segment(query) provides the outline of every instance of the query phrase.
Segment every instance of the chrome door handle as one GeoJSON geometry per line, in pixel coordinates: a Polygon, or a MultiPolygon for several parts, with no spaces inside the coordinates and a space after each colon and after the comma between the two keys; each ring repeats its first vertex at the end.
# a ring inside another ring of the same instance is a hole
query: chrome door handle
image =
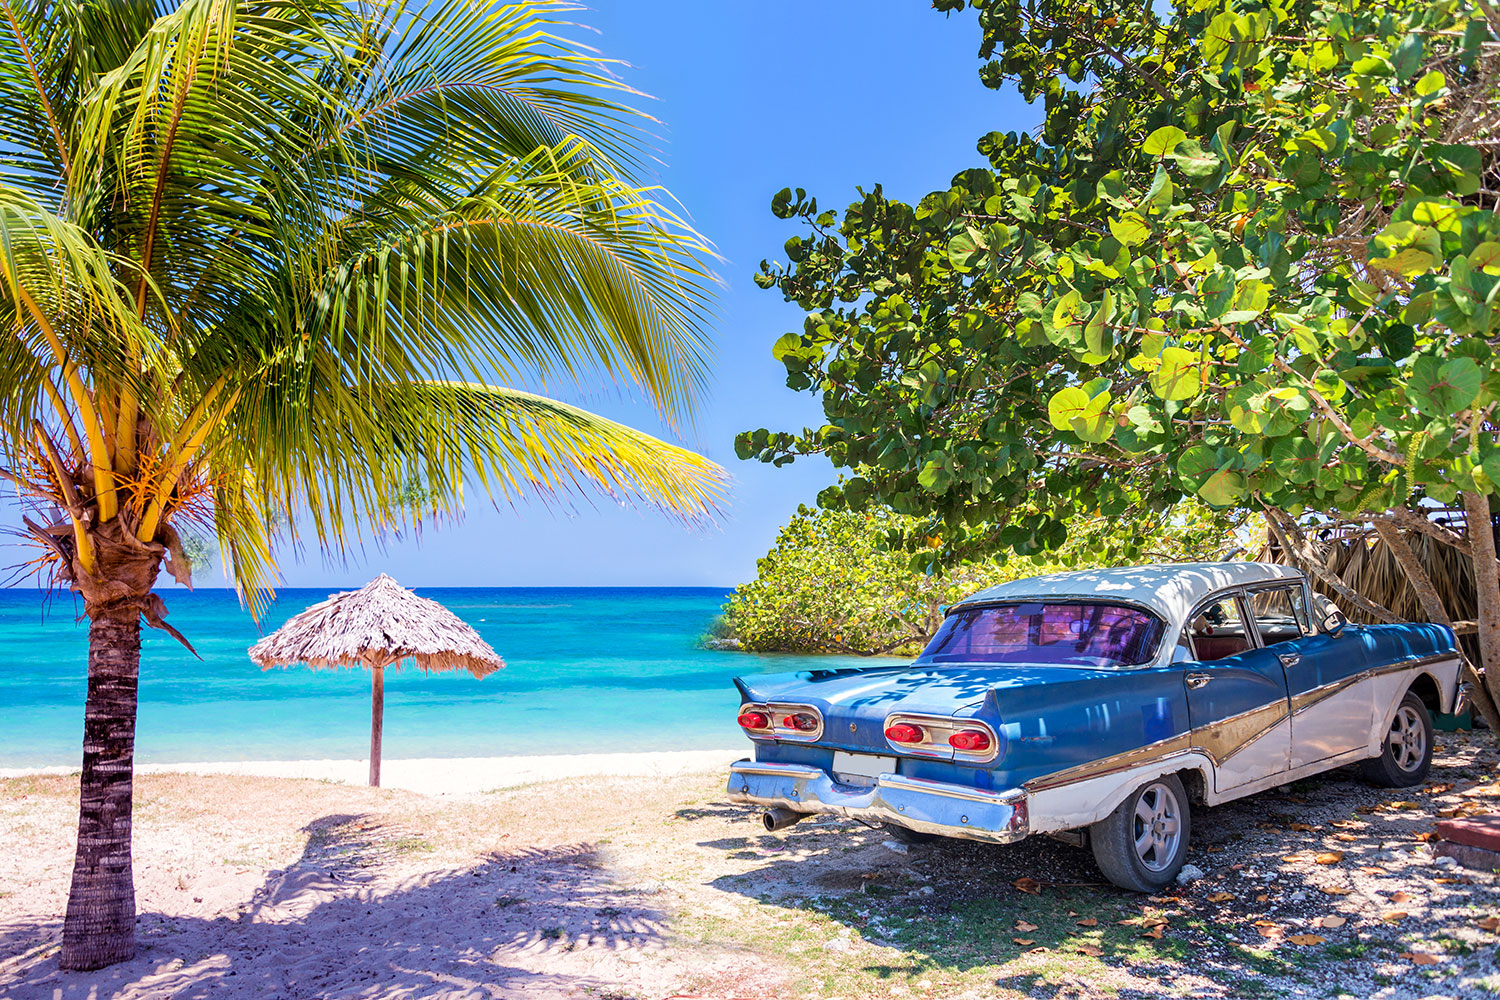
{"type": "Polygon", "coordinates": [[[1185,680],[1186,686],[1190,689],[1198,689],[1207,685],[1213,678],[1213,674],[1201,673],[1192,673],[1185,676],[1185,680]]]}
{"type": "Polygon", "coordinates": [[[1297,666],[1300,662],[1300,654],[1294,653],[1282,653],[1277,656],[1284,668],[1291,668],[1297,666]]]}

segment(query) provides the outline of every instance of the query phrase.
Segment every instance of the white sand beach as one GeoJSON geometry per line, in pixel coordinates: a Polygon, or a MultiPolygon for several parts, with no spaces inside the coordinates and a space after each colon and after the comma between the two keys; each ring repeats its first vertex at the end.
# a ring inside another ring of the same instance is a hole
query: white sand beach
{"type": "MultiPolygon", "coordinates": [[[[515,787],[542,781],[595,776],[626,777],[662,777],[718,770],[747,755],[745,748],[733,749],[489,757],[386,759],[382,764],[381,786],[429,795],[463,795],[515,787]]],[[[308,779],[363,785],[368,781],[368,761],[330,759],[324,760],[195,762],[136,765],[136,774],[168,774],[229,775],[308,779]]],[[[0,779],[77,773],[78,767],[56,766],[35,768],[0,768],[0,779]]]]}

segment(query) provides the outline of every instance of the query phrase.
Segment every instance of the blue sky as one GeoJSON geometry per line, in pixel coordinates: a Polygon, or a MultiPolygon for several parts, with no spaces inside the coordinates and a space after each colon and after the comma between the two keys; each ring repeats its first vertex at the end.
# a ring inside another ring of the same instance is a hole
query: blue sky
{"type": "MultiPolygon", "coordinates": [[[[724,465],[734,477],[730,502],[717,526],[690,530],[652,513],[621,509],[605,498],[574,502],[571,510],[533,506],[496,510],[481,496],[471,497],[465,520],[330,560],[315,549],[282,553],[285,585],[319,587],[358,583],[384,570],[409,586],[703,585],[728,587],[750,579],[781,524],[834,477],[825,460],[807,460],[779,469],[734,458],[734,434],[761,426],[790,430],[823,423],[814,396],[785,389],[784,370],[768,353],[778,335],[801,326],[800,311],[750,280],[761,258],[777,259],[794,226],[770,216],[769,198],[783,186],[804,187],[825,207],[841,208],[855,198],[855,186],[882,183],[889,194],[910,200],[946,185],[956,171],[983,163],[974,142],[987,131],[1031,128],[1041,116],[1013,94],[986,90],[977,79],[979,34],[971,13],[945,18],[918,0],[765,0],[748,4],[710,0],[594,0],[575,19],[597,30],[575,35],[629,65],[620,69],[625,81],[655,98],[641,105],[661,121],[660,178],[723,256],[721,297],[714,332],[713,385],[685,442],[724,465]]],[[[655,434],[668,434],[641,396],[602,384],[550,387],[553,394],[655,434]]],[[[222,568],[216,565],[197,579],[199,586],[223,586],[222,568]]]]}

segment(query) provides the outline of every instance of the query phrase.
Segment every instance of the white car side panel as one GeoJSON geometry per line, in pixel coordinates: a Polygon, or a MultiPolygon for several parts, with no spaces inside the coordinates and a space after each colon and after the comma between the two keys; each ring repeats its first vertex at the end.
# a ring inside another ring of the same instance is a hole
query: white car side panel
{"type": "Polygon", "coordinates": [[[1185,770],[1199,770],[1206,784],[1212,780],[1212,761],[1197,751],[1185,751],[1133,768],[1030,793],[1028,803],[1031,833],[1047,833],[1084,827],[1104,819],[1135,789],[1157,777],[1185,770]]]}
{"type": "Polygon", "coordinates": [[[1376,678],[1366,678],[1294,713],[1292,720],[1292,767],[1296,768],[1369,746],[1372,720],[1377,717],[1376,678]]]}
{"type": "Polygon", "coordinates": [[[1379,754],[1400,701],[1419,676],[1426,674],[1433,678],[1439,688],[1439,702],[1446,709],[1452,708],[1459,684],[1460,662],[1455,660],[1445,663],[1428,664],[1423,667],[1377,675],[1372,680],[1374,710],[1371,714],[1368,732],[1368,744],[1371,756],[1379,754]]]}
{"type": "Polygon", "coordinates": [[[1283,774],[1288,770],[1291,735],[1291,720],[1284,718],[1218,762],[1214,772],[1214,790],[1221,794],[1266,776],[1283,774]]]}

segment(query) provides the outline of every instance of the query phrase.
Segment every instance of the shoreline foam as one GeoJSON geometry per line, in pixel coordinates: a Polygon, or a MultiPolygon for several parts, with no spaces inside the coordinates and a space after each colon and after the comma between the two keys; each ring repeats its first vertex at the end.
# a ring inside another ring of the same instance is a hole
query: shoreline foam
{"type": "MultiPolygon", "coordinates": [[[[470,794],[544,781],[596,776],[621,777],[659,777],[723,769],[746,754],[746,750],[722,749],[716,750],[660,751],[496,757],[384,759],[382,763],[382,786],[432,795],[470,794]]],[[[155,763],[137,764],[136,774],[175,773],[244,775],[331,781],[355,785],[367,784],[369,762],[362,760],[315,760],[155,763]]],[[[80,768],[66,765],[28,768],[0,768],[0,779],[32,776],[77,774],[80,768]]]]}

